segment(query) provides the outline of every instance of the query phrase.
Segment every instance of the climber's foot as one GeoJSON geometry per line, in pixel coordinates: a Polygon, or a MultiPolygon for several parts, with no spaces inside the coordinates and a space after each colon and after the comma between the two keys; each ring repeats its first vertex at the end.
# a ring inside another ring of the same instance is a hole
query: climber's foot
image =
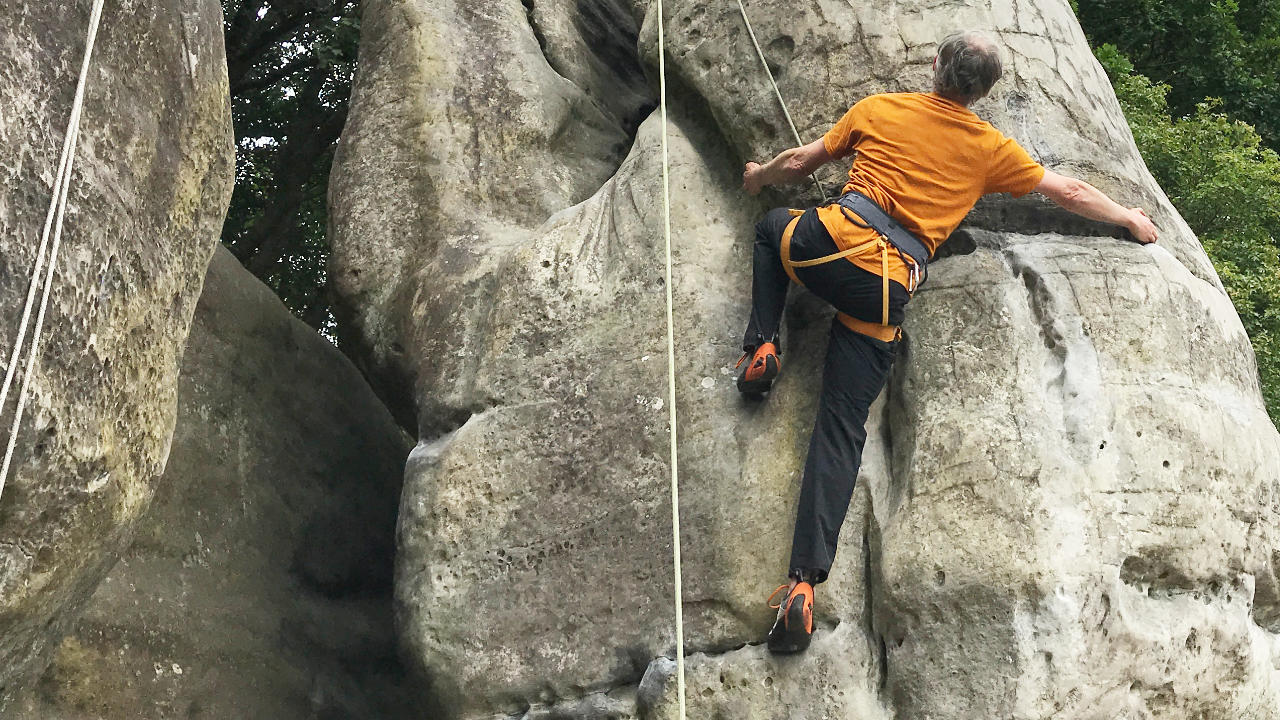
{"type": "Polygon", "coordinates": [[[778,609],[777,619],[768,634],[767,643],[770,651],[777,654],[786,654],[799,652],[808,648],[812,637],[813,623],[814,589],[809,583],[792,580],[792,584],[780,586],[771,596],[770,600],[783,590],[788,590],[781,603],[774,605],[770,602],[770,607],[778,609]]]}
{"type": "MultiPolygon", "coordinates": [[[[776,346],[772,343],[763,343],[750,356],[750,362],[739,377],[737,381],[737,389],[742,393],[750,395],[759,395],[769,391],[772,383],[780,371],[780,362],[776,346]]],[[[744,354],[737,364],[738,368],[748,359],[748,354],[744,354]]]]}

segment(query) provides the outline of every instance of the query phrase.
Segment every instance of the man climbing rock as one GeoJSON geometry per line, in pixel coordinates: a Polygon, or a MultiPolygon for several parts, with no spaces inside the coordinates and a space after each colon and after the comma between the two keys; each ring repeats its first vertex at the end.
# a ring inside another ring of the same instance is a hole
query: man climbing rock
{"type": "Polygon", "coordinates": [[[795,280],[839,311],[831,329],[817,417],[805,464],[786,584],[774,592],[784,594],[767,641],[773,652],[796,652],[808,647],[813,627],[814,586],[827,579],[860,464],[868,409],[887,381],[907,302],[926,276],[927,261],[984,194],[1041,192],[1063,208],[1091,219],[1124,226],[1142,243],[1156,242],[1157,230],[1141,208],[1126,209],[1086,182],[1047,171],[1022,148],[967,108],[987,94],[1003,72],[999,48],[984,32],[962,32],[943,39],[934,62],[933,93],[895,93],[870,96],[855,104],[821,140],[782,152],[766,164],[746,163],[743,186],[752,196],[768,185],[802,181],[822,164],[855,154],[843,196],[836,202],[799,213],[782,208],[771,211],[757,224],[754,248],[752,309],[743,343],[747,364],[738,380],[739,391],[752,394],[766,393],[780,371],[779,330],[788,284],[795,280]]]}

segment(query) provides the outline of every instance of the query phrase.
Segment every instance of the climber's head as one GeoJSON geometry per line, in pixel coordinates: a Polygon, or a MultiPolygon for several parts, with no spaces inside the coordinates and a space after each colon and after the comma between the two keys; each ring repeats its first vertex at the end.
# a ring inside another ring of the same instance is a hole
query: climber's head
{"type": "Polygon", "coordinates": [[[934,92],[967,106],[986,96],[1002,73],[1002,62],[999,49],[991,37],[981,31],[965,31],[951,34],[940,43],[934,63],[934,92]]]}

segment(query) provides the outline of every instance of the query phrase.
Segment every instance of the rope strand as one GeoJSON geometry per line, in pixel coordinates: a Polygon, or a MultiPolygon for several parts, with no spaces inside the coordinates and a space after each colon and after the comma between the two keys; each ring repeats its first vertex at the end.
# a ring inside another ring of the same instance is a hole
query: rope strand
{"type": "Polygon", "coordinates": [[[41,302],[31,340],[31,344],[3,462],[0,466],[0,494],[2,494],[14,453],[28,394],[29,384],[34,371],[62,235],[64,217],[79,133],[80,122],[91,57],[105,0],[95,0],[91,12],[84,55],[55,182],[50,207],[47,215],[16,342],[0,393],[0,411],[10,391],[25,339],[27,326],[48,247],[48,265],[43,286],[41,302]],[[50,245],[50,230],[54,233],[50,245]]]}
{"type": "Polygon", "coordinates": [[[676,374],[673,313],[672,252],[670,221],[669,163],[667,140],[667,107],[665,65],[665,37],[662,0],[657,0],[657,13],[660,93],[663,200],[665,252],[666,332],[668,367],[668,394],[670,442],[672,528],[678,709],[680,720],[686,720],[686,707],[681,560],[677,440],[676,385],[676,374]]]}

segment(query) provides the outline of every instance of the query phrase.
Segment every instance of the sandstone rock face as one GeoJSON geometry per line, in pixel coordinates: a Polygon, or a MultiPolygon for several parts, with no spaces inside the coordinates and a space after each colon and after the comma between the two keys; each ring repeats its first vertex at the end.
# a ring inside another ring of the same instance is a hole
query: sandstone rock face
{"type": "Polygon", "coordinates": [[[290,312],[224,249],[219,248],[207,276],[184,361],[173,450],[161,487],[134,544],[94,594],[76,628],[34,690],[11,702],[6,717],[58,720],[161,717],[242,718],[365,718],[376,720],[410,717],[395,648],[391,611],[391,549],[398,493],[408,442],[349,361],[290,312]]]}
{"type": "MultiPolygon", "coordinates": [[[[610,687],[639,674],[672,640],[670,528],[666,473],[665,357],[662,350],[661,237],[646,230],[660,224],[658,125],[648,121],[610,189],[550,221],[544,233],[500,266],[501,283],[491,311],[494,357],[480,366],[474,391],[493,400],[441,440],[422,444],[411,455],[401,509],[397,592],[407,641],[430,666],[457,669],[439,680],[442,691],[473,702],[492,698],[512,713],[529,697],[559,698],[610,687]],[[477,640],[502,652],[477,654],[467,649],[477,640]],[[532,642],[510,644],[511,631],[532,642]]],[[[816,375],[819,355],[797,360],[797,371],[768,407],[744,407],[732,388],[736,317],[746,297],[723,267],[746,273],[746,248],[729,234],[730,227],[749,227],[757,206],[734,207],[731,167],[701,161],[689,136],[711,144],[707,129],[690,122],[690,136],[673,127],[672,150],[681,159],[675,187],[703,189],[680,199],[677,218],[692,222],[708,205],[725,210],[721,224],[704,227],[679,249],[680,385],[685,431],[686,596],[692,647],[730,648],[754,639],[764,619],[760,594],[785,562],[784,523],[770,520],[787,506],[814,399],[805,379],[816,375]],[[713,479],[732,478],[731,495],[713,479]]],[[[825,326],[812,307],[792,325],[809,345],[820,344],[825,326]]]]}
{"type": "MultiPolygon", "coordinates": [[[[1145,205],[1163,231],[1160,247],[1137,247],[1030,198],[985,200],[947,246],[911,307],[891,386],[871,415],[868,452],[832,579],[819,592],[819,639],[803,659],[770,659],[758,645],[769,618],[762,599],[782,578],[829,313],[800,292],[785,324],[786,373],[764,404],[743,403],[733,390],[731,368],[747,309],[752,222],[771,204],[813,203],[806,185],[758,202],[737,190],[742,160],[765,158],[793,143],[733,3],[667,2],[672,178],[686,628],[692,717],[1114,718],[1279,717],[1276,568],[1280,439],[1262,409],[1250,345],[1200,246],[1144,168],[1110,90],[1065,2],[746,4],[805,141],[818,137],[856,100],[872,92],[927,89],[935,43],[954,28],[989,27],[1006,45],[1006,77],[975,110],[1021,142],[1046,165],[1091,181],[1122,201],[1145,205]]],[[[654,116],[641,125],[619,165],[611,143],[629,127],[593,73],[611,71],[628,91],[635,71],[617,53],[603,67],[563,53],[539,18],[581,15],[585,3],[488,4],[484,18],[505,28],[498,43],[478,23],[441,30],[459,11],[446,1],[370,2],[352,116],[332,188],[335,280],[361,333],[366,367],[414,396],[420,443],[410,457],[400,515],[396,594],[406,649],[453,717],[674,717],[673,649],[662,275],[660,128],[654,116]],[[595,108],[564,116],[565,94],[595,108]],[[466,101],[442,102],[446,86],[466,101]]],[[[650,70],[657,63],[654,8],[638,6],[637,54],[650,70]]],[[[625,28],[606,38],[564,21],[595,48],[625,45],[625,28]]],[[[835,192],[846,168],[830,167],[824,178],[835,192]]],[[[634,107],[652,103],[652,79],[634,107]]]]}
{"type": "Polygon", "coordinates": [[[357,332],[350,340],[365,346],[364,358],[381,394],[405,425],[414,425],[414,404],[432,433],[457,422],[459,413],[482,404],[469,390],[476,352],[462,358],[464,375],[453,378],[454,363],[405,350],[417,341],[446,353],[487,334],[472,312],[429,323],[432,331],[412,342],[422,323],[399,312],[417,304],[413,296],[442,273],[459,278],[431,308],[469,307],[493,291],[492,265],[553,213],[586,199],[607,181],[628,151],[632,131],[651,105],[635,51],[637,24],[621,0],[580,3],[522,3],[518,0],[479,4],[463,1],[373,3],[362,24],[364,58],[352,106],[362,109],[349,119],[340,153],[342,170],[333,180],[332,232],[337,256],[332,280],[344,299],[337,310],[357,332]],[[429,402],[412,389],[425,382],[437,388],[429,402]]]}
{"type": "MultiPolygon", "coordinates": [[[[107,3],[91,69],[62,245],[40,353],[12,472],[0,504],[0,687],[38,666],[129,541],[134,524],[147,507],[167,457],[174,418],[177,375],[193,309],[230,195],[233,154],[220,7],[214,0],[167,0],[151,4],[107,3]]],[[[5,3],[0,8],[0,229],[0,364],[9,362],[50,197],[82,57],[91,2],[5,3]]],[[[6,439],[13,411],[13,399],[0,413],[6,439]]]]}

